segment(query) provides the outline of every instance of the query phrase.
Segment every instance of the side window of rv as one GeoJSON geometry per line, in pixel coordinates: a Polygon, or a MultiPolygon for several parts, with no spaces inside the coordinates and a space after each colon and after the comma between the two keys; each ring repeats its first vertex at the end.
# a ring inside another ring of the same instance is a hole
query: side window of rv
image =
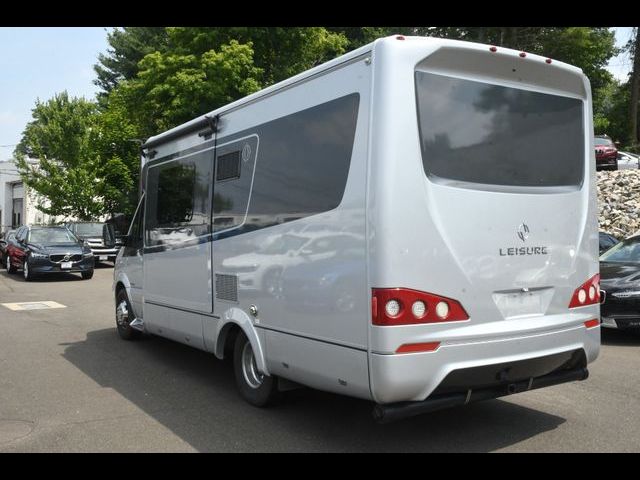
{"type": "Polygon", "coordinates": [[[213,232],[219,232],[232,229],[243,224],[245,220],[248,205],[258,143],[258,138],[256,134],[227,144],[223,141],[216,151],[215,184],[213,196],[213,232]]]}
{"type": "Polygon", "coordinates": [[[146,246],[166,245],[180,243],[209,233],[209,199],[212,177],[212,151],[204,151],[181,159],[164,162],[149,167],[148,171],[146,193],[146,203],[145,242],[146,246]]]}
{"type": "Polygon", "coordinates": [[[256,128],[260,141],[249,208],[249,218],[243,230],[251,230],[284,223],[334,209],[341,203],[347,182],[355,136],[359,104],[359,93],[353,93],[266,123],[256,128]]]}

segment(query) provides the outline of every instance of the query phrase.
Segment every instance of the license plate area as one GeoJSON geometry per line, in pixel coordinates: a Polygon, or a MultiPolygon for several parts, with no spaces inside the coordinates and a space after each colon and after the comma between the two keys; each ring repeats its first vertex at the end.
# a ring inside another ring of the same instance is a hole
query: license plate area
{"type": "Polygon", "coordinates": [[[60,266],[62,270],[63,269],[71,269],[73,264],[73,262],[61,262],[60,266]]]}
{"type": "Polygon", "coordinates": [[[553,296],[554,288],[523,289],[495,292],[492,294],[493,300],[505,319],[509,319],[530,316],[541,315],[545,314],[553,296]]]}

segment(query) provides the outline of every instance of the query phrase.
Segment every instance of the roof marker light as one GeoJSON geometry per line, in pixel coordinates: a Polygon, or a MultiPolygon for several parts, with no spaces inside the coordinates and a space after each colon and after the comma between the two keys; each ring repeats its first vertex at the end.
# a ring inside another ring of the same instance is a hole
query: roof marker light
{"type": "Polygon", "coordinates": [[[493,46],[491,46],[489,50],[494,53],[497,52],[497,47],[493,46]]]}
{"type": "Polygon", "coordinates": [[[553,61],[549,58],[548,57],[545,61],[547,64],[551,64],[552,62],[553,61]]]}
{"type": "Polygon", "coordinates": [[[519,55],[521,58],[525,58],[526,57],[526,53],[524,52],[520,52],[519,55]]]}
{"type": "Polygon", "coordinates": [[[405,37],[401,35],[399,35],[395,37],[397,38],[395,39],[400,40],[405,40],[405,37]]]}

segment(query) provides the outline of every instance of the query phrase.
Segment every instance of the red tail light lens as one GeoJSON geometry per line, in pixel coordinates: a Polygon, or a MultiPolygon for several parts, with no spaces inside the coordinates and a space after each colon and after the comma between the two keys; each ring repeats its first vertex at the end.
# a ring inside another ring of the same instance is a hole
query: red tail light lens
{"type": "Polygon", "coordinates": [[[372,289],[372,321],[373,325],[385,326],[419,324],[468,320],[469,316],[460,303],[456,300],[430,293],[404,288],[391,288],[387,289],[372,289]]]}
{"type": "Polygon", "coordinates": [[[596,304],[600,302],[600,291],[599,287],[600,275],[596,274],[576,289],[570,301],[569,308],[573,308],[596,304]]]}

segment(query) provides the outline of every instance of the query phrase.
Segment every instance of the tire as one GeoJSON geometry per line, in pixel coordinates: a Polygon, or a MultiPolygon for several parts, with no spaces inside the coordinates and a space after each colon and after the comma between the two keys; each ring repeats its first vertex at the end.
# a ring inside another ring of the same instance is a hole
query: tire
{"type": "Polygon", "coordinates": [[[124,287],[118,290],[116,297],[116,327],[119,335],[122,339],[130,341],[140,339],[142,336],[142,332],[138,330],[134,329],[129,326],[133,316],[133,312],[124,287]]]}
{"type": "Polygon", "coordinates": [[[275,402],[279,396],[276,377],[260,374],[257,370],[255,358],[251,344],[244,332],[240,332],[237,336],[234,348],[234,371],[237,387],[241,396],[249,403],[258,407],[265,407],[275,402]]]}
{"type": "Polygon", "coordinates": [[[17,270],[11,263],[11,259],[9,254],[7,254],[5,260],[5,269],[6,267],[8,273],[11,274],[15,273],[17,270]]]}
{"type": "Polygon", "coordinates": [[[32,281],[35,277],[35,274],[33,274],[30,267],[29,266],[29,257],[27,257],[24,262],[23,267],[23,275],[26,282],[32,281]]]}
{"type": "Polygon", "coordinates": [[[81,272],[82,279],[86,280],[92,278],[94,273],[94,272],[93,268],[92,270],[85,272],[81,272]]]}

